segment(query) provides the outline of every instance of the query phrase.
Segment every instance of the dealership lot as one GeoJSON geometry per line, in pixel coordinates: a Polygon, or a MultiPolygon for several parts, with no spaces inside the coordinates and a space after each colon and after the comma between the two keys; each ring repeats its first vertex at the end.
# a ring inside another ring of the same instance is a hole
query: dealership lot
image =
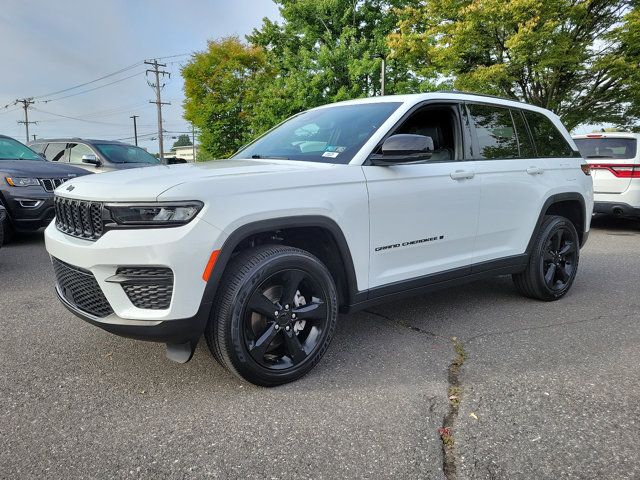
{"type": "Polygon", "coordinates": [[[454,432],[458,478],[639,478],[640,414],[640,223],[624,220],[596,219],[573,290],[561,301],[550,304],[523,299],[505,277],[382,305],[341,318],[336,338],[320,365],[301,381],[274,389],[261,389],[237,380],[216,364],[202,341],[191,364],[178,365],[165,360],[163,346],[114,337],[68,314],[53,295],[53,276],[40,234],[22,238],[0,250],[0,476],[7,478],[113,477],[316,478],[443,478],[441,440],[437,432],[449,408],[447,368],[455,355],[451,339],[456,336],[468,354],[460,378],[462,397],[454,432]]]}

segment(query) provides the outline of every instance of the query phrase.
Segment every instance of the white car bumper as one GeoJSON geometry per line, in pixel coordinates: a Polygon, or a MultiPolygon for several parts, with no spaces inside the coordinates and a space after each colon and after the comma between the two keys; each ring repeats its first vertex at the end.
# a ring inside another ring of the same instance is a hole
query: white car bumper
{"type": "Polygon", "coordinates": [[[96,241],[89,241],[73,237],[60,232],[52,222],[45,231],[46,248],[51,256],[73,267],[77,267],[92,274],[113,312],[105,317],[97,316],[85,311],[78,311],[62,299],[66,306],[82,317],[97,324],[151,327],[172,320],[178,321],[194,317],[199,311],[207,282],[202,277],[212,252],[219,247],[224,239],[222,232],[201,219],[197,218],[186,226],[173,228],[128,230],[110,230],[96,241]],[[173,290],[168,308],[158,309],[139,308],[134,305],[120,283],[112,281],[117,269],[126,266],[170,268],[173,273],[173,290]]]}

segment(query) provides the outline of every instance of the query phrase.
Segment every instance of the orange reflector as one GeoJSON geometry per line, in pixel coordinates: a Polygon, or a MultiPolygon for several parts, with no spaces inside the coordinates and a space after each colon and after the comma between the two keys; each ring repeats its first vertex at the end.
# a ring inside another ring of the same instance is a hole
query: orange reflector
{"type": "Polygon", "coordinates": [[[586,164],[581,164],[581,168],[584,174],[590,176],[591,174],[591,169],[590,165],[586,164]]]}
{"type": "Polygon", "coordinates": [[[205,282],[209,282],[208,281],[215,265],[218,256],[220,252],[220,250],[216,250],[212,252],[208,262],[203,273],[202,277],[205,282]]]}

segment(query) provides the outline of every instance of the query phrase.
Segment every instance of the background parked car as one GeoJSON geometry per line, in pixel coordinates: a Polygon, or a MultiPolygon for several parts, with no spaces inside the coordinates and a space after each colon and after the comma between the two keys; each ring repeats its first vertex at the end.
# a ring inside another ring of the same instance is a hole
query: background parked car
{"type": "Polygon", "coordinates": [[[584,135],[577,135],[573,137],[582,155],[588,162],[592,171],[595,199],[594,213],[600,213],[618,216],[640,217],[640,150],[638,146],[640,134],[620,132],[611,133],[596,133],[584,135]]]}
{"type": "Polygon", "coordinates": [[[69,165],[55,164],[45,161],[42,157],[26,146],[16,140],[9,137],[0,135],[0,203],[6,210],[6,217],[4,221],[4,234],[5,240],[15,231],[35,231],[48,225],[54,217],[53,193],[54,189],[69,179],[89,174],[86,170],[80,169],[69,165]]]}
{"type": "Polygon", "coordinates": [[[2,246],[4,238],[4,223],[6,216],[6,211],[2,205],[0,205],[0,247],[2,246]]]}
{"type": "Polygon", "coordinates": [[[42,155],[50,162],[67,163],[84,169],[92,173],[100,173],[117,170],[151,166],[161,164],[160,160],[141,148],[121,142],[104,140],[95,140],[75,138],[63,138],[61,139],[40,139],[27,143],[33,150],[42,155]]]}

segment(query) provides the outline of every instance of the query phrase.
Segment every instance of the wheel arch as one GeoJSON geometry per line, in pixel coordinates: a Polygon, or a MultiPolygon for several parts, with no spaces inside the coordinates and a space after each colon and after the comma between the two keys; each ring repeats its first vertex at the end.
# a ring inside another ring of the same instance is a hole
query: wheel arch
{"type": "Polygon", "coordinates": [[[357,301],[358,293],[355,269],[349,246],[342,230],[336,222],[328,217],[316,215],[306,215],[260,220],[243,225],[235,230],[228,236],[220,250],[203,296],[203,303],[212,303],[218,290],[222,276],[229,262],[238,252],[262,243],[277,243],[305,249],[319,258],[329,270],[336,283],[341,308],[345,308],[357,301]]]}
{"type": "Polygon", "coordinates": [[[568,219],[574,224],[580,240],[581,248],[587,240],[587,232],[585,232],[586,218],[586,202],[582,194],[575,192],[569,192],[552,195],[546,200],[542,207],[535,227],[525,253],[530,254],[545,216],[550,215],[559,215],[568,219]]]}

